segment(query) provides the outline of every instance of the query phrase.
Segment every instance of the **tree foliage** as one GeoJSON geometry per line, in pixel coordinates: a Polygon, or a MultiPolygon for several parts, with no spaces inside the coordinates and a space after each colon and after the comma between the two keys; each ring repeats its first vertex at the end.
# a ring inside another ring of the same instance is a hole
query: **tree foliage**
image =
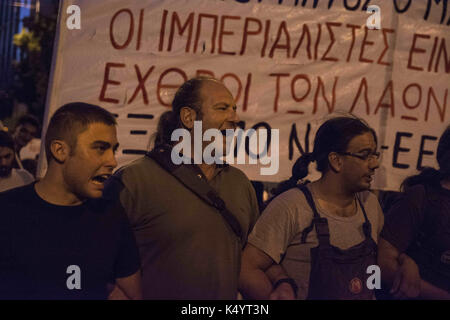
{"type": "Polygon", "coordinates": [[[14,97],[20,102],[27,104],[30,108],[30,112],[41,118],[45,109],[45,103],[51,65],[52,60],[53,46],[56,31],[57,17],[57,11],[52,16],[44,16],[40,15],[33,17],[27,17],[23,19],[23,23],[24,27],[20,33],[14,36],[14,43],[20,50],[20,59],[13,62],[14,70],[14,79],[12,88],[14,97]]]}

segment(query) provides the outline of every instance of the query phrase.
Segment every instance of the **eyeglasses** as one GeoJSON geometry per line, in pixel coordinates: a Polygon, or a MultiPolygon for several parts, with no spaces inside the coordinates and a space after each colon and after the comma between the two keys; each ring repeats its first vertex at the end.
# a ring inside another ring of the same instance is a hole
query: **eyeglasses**
{"type": "Polygon", "coordinates": [[[339,152],[339,154],[351,156],[358,158],[362,160],[372,160],[374,159],[379,160],[380,156],[380,152],[363,151],[361,152],[356,153],[348,152],[339,152]]]}

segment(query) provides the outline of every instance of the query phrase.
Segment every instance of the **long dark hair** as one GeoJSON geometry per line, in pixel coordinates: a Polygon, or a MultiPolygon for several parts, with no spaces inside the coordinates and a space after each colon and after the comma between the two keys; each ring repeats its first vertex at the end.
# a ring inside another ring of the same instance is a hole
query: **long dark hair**
{"type": "Polygon", "coordinates": [[[336,117],[326,121],[319,127],[314,140],[314,149],[312,153],[304,153],[293,165],[291,178],[280,183],[274,191],[275,196],[291,188],[295,187],[300,179],[302,179],[308,175],[308,167],[311,162],[315,161],[317,164],[317,170],[323,174],[329,169],[328,155],[332,152],[345,152],[349,143],[354,137],[368,132],[372,133],[376,143],[377,139],[375,131],[371,128],[361,119],[354,117],[336,117]]]}
{"type": "Polygon", "coordinates": [[[155,137],[155,147],[162,145],[172,145],[171,136],[174,130],[182,127],[182,123],[180,119],[180,110],[184,107],[189,107],[194,109],[197,113],[197,117],[201,119],[201,108],[202,102],[200,94],[200,91],[203,81],[208,80],[212,80],[212,78],[204,77],[195,77],[183,83],[177,91],[172,102],[172,110],[164,112],[161,116],[159,120],[155,137]]]}
{"type": "Polygon", "coordinates": [[[421,184],[431,186],[439,186],[441,181],[444,179],[450,178],[450,127],[449,125],[441,136],[438,145],[436,156],[437,161],[439,165],[439,170],[432,168],[428,167],[423,169],[419,174],[407,178],[402,182],[401,188],[403,191],[414,185],[421,184]]]}

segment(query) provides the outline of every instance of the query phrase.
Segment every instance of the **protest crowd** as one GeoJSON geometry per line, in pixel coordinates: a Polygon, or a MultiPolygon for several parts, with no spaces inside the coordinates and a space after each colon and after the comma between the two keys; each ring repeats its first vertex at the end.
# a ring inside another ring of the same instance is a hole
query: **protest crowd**
{"type": "Polygon", "coordinates": [[[0,0],[0,300],[146,300],[231,301],[235,305],[257,300],[450,300],[450,50],[448,1],[373,0],[369,1],[195,0],[129,0],[125,1],[57,0],[0,0]]]}
{"type": "Polygon", "coordinates": [[[235,130],[240,120],[232,94],[222,82],[210,77],[196,77],[185,82],[176,92],[171,109],[160,117],[153,147],[143,156],[118,169],[115,157],[120,143],[117,138],[115,116],[100,106],[79,102],[62,105],[52,116],[42,138],[48,168],[42,177],[36,177],[36,163],[39,154],[30,159],[21,157],[21,152],[40,131],[41,124],[31,116],[22,116],[11,131],[4,127],[0,132],[0,299],[313,299],[317,300],[364,299],[450,299],[450,125],[440,136],[436,156],[439,168],[427,168],[403,181],[402,190],[389,203],[379,200],[371,190],[371,183],[378,167],[380,155],[377,134],[366,122],[352,115],[332,117],[321,124],[314,137],[313,149],[301,155],[293,165],[291,178],[279,184],[267,201],[259,199],[251,182],[242,171],[226,163],[175,164],[170,156],[176,144],[171,137],[174,130],[182,128],[192,133],[195,121],[202,121],[203,129],[235,130]],[[307,179],[310,162],[315,165],[321,176],[312,182],[307,179]]]}

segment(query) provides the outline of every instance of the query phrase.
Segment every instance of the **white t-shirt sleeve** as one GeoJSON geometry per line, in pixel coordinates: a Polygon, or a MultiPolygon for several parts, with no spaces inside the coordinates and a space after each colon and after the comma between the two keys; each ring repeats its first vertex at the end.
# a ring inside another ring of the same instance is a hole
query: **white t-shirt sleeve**
{"type": "Polygon", "coordinates": [[[294,189],[291,189],[280,195],[272,201],[262,213],[249,237],[248,242],[264,252],[272,258],[276,263],[280,263],[287,247],[292,241],[297,232],[298,228],[297,209],[295,203],[292,198],[293,194],[298,191],[294,189]]]}

